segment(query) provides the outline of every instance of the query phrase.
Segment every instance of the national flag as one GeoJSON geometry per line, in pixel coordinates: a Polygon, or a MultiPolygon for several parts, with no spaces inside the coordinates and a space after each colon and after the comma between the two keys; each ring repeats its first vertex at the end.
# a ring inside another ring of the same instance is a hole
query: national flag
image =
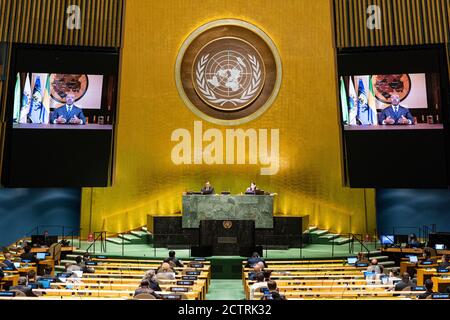
{"type": "Polygon", "coordinates": [[[20,83],[20,75],[21,74],[17,73],[15,88],[14,95],[14,104],[13,117],[13,121],[14,123],[18,123],[20,119],[21,96],[20,83]]]}
{"type": "Polygon", "coordinates": [[[27,120],[31,105],[31,88],[30,81],[28,73],[27,74],[24,86],[22,97],[22,104],[20,114],[20,123],[27,123],[27,120]]]}
{"type": "Polygon", "coordinates": [[[349,124],[349,116],[348,107],[347,98],[344,81],[343,77],[341,77],[340,80],[340,91],[341,101],[342,119],[344,124],[347,125],[349,124]]]}
{"type": "Polygon", "coordinates": [[[367,125],[372,124],[371,120],[372,118],[371,111],[367,103],[367,96],[365,90],[364,84],[362,79],[359,79],[358,87],[357,116],[358,121],[363,125],[367,125]]]}
{"type": "Polygon", "coordinates": [[[350,76],[349,83],[349,121],[350,125],[357,125],[357,98],[355,88],[351,77],[350,76]]]}
{"type": "Polygon", "coordinates": [[[369,90],[368,105],[370,110],[371,118],[371,124],[376,126],[377,124],[378,126],[377,106],[374,90],[373,89],[372,78],[373,77],[369,76],[369,90]]]}
{"type": "Polygon", "coordinates": [[[40,76],[37,76],[35,82],[32,98],[30,111],[29,114],[29,118],[31,119],[32,123],[44,123],[44,121],[45,111],[43,111],[44,108],[42,102],[42,91],[41,87],[40,76]]]}
{"type": "Polygon", "coordinates": [[[42,101],[43,109],[42,107],[43,117],[43,123],[49,124],[50,106],[51,102],[50,89],[50,74],[47,75],[46,85],[45,85],[43,97],[42,101]]]}

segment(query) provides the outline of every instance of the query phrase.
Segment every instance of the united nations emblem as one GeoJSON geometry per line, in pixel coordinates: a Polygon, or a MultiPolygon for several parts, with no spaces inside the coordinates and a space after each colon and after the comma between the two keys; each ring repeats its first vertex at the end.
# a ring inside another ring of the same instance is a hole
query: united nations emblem
{"type": "Polygon", "coordinates": [[[223,221],[223,226],[225,229],[229,229],[231,228],[233,224],[232,221],[228,220],[224,220],[226,221],[223,221]]]}
{"type": "Polygon", "coordinates": [[[79,100],[86,94],[89,84],[88,76],[84,74],[50,74],[50,85],[51,83],[50,93],[51,97],[58,102],[65,104],[67,94],[72,93],[75,97],[75,101],[79,100]]]}
{"type": "Polygon", "coordinates": [[[372,75],[371,79],[376,99],[383,103],[387,104],[391,104],[391,96],[394,94],[398,95],[401,101],[407,98],[411,90],[411,79],[409,74],[390,74],[388,75],[372,75]]]}
{"type": "Polygon", "coordinates": [[[210,122],[227,125],[234,125],[244,123],[254,119],[267,110],[276,98],[281,82],[281,62],[276,47],[268,36],[258,28],[244,21],[229,19],[211,22],[201,27],[189,36],[181,47],[177,60],[176,69],[177,88],[184,102],[195,114],[210,122]]]}
{"type": "Polygon", "coordinates": [[[221,38],[211,42],[201,49],[193,65],[194,87],[200,98],[213,108],[221,110],[227,110],[232,111],[244,108],[255,100],[258,96],[263,88],[265,75],[264,65],[262,60],[255,48],[248,43],[240,39],[234,38],[221,38]]]}

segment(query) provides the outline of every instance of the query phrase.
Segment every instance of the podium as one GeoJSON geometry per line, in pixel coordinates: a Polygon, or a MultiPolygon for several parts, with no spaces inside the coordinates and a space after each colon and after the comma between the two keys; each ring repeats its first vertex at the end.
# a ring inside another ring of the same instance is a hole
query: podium
{"type": "Polygon", "coordinates": [[[255,221],[251,220],[200,220],[200,246],[211,248],[212,255],[230,255],[251,256],[251,254],[255,249],[255,221]]]}

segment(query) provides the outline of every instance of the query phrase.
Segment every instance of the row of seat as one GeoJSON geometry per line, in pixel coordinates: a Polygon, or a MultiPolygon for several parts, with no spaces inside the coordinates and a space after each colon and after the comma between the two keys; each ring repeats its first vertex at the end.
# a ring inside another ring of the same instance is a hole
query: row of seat
{"type": "MultiPolygon", "coordinates": [[[[276,281],[279,292],[288,299],[401,299],[413,297],[421,293],[420,291],[402,291],[400,297],[398,292],[393,291],[394,285],[382,284],[380,280],[366,280],[363,273],[368,268],[351,266],[345,265],[345,260],[329,261],[318,260],[312,261],[311,260],[306,263],[302,262],[296,263],[280,263],[276,261],[266,261],[267,267],[263,270],[271,270],[271,275],[270,279],[276,281]]],[[[243,263],[242,272],[242,277],[246,298],[249,299],[250,295],[251,285],[256,282],[248,278],[253,269],[245,267],[245,263],[243,263]]],[[[253,299],[258,300],[262,298],[263,293],[258,290],[253,293],[253,299]]]]}

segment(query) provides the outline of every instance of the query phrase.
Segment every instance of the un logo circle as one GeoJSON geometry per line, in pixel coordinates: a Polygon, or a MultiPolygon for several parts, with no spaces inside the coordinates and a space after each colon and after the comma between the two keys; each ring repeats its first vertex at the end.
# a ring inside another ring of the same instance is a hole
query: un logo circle
{"type": "Polygon", "coordinates": [[[177,87],[181,97],[190,110],[200,117],[210,122],[223,125],[233,125],[240,124],[253,120],[265,112],[275,100],[281,84],[281,63],[277,49],[271,39],[260,29],[246,22],[232,19],[225,19],[211,22],[197,29],[185,40],[178,54],[175,72],[177,87]]]}

